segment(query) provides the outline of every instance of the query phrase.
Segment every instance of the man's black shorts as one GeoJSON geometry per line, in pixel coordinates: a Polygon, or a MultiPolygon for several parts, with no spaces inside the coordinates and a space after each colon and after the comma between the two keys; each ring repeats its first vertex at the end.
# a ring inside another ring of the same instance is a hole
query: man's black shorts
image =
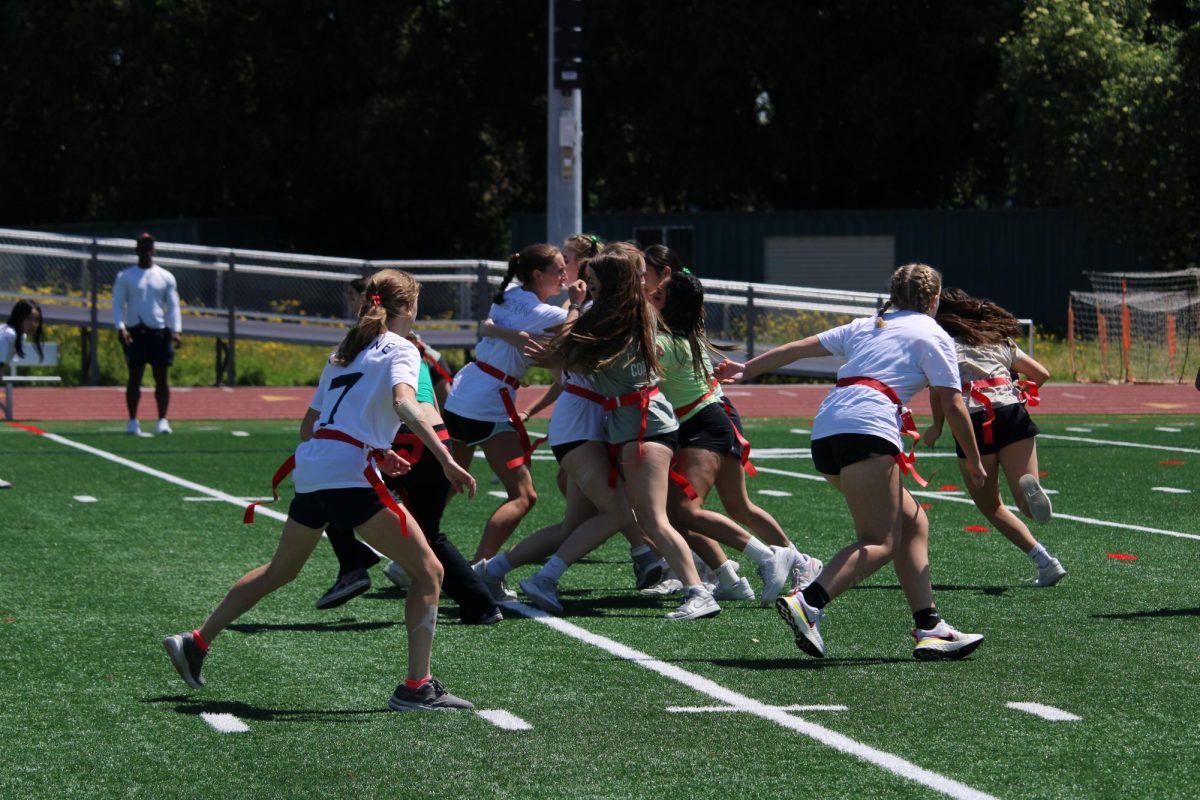
{"type": "Polygon", "coordinates": [[[167,328],[159,329],[152,329],[140,324],[128,329],[132,342],[124,348],[126,359],[129,364],[146,364],[171,366],[173,362],[174,350],[171,331],[167,328]]]}

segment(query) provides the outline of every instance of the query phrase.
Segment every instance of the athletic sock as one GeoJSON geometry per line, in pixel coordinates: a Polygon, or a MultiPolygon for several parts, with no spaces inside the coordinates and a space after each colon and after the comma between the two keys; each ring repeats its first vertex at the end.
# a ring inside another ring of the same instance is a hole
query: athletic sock
{"type": "Polygon", "coordinates": [[[756,564],[760,564],[765,560],[771,559],[772,553],[771,549],[760,540],[751,535],[748,542],[742,552],[756,564]]]}
{"type": "Polygon", "coordinates": [[[802,595],[805,602],[811,607],[819,610],[824,608],[831,600],[826,590],[817,582],[813,582],[803,590],[802,595]]]}
{"type": "Polygon", "coordinates": [[[630,556],[636,561],[641,556],[652,553],[651,548],[645,544],[630,547],[630,556]]]}
{"type": "Polygon", "coordinates": [[[491,559],[487,560],[485,567],[485,571],[490,578],[497,579],[503,579],[512,568],[506,552],[498,555],[491,559]]]}
{"type": "Polygon", "coordinates": [[[739,579],[737,572],[738,564],[732,560],[727,560],[714,571],[717,577],[718,586],[727,587],[735,585],[739,579]]]}
{"type": "Polygon", "coordinates": [[[931,607],[914,612],[912,616],[917,629],[927,631],[932,630],[937,627],[941,620],[940,616],[937,611],[936,607],[931,607]]]}
{"type": "Polygon", "coordinates": [[[1028,552],[1028,556],[1033,560],[1039,568],[1044,568],[1050,565],[1051,561],[1051,557],[1047,550],[1039,543],[1028,552]]]}
{"type": "Polygon", "coordinates": [[[557,582],[569,566],[563,559],[555,555],[550,558],[540,571],[540,574],[556,582],[557,582]]]}
{"type": "Polygon", "coordinates": [[[643,545],[636,548],[631,548],[631,557],[635,565],[642,566],[659,561],[658,557],[650,547],[643,545]]]}
{"type": "Polygon", "coordinates": [[[409,678],[406,678],[404,684],[409,690],[417,690],[431,679],[430,674],[419,680],[409,678]]]}

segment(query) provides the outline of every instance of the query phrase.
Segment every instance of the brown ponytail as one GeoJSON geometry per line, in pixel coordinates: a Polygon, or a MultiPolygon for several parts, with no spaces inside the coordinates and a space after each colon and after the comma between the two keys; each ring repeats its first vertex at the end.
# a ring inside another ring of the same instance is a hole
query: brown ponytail
{"type": "Polygon", "coordinates": [[[515,278],[523,285],[530,281],[535,270],[546,271],[554,267],[555,260],[560,253],[559,249],[549,244],[535,244],[523,248],[520,252],[512,254],[509,258],[506,274],[497,292],[493,298],[493,304],[504,304],[504,295],[509,285],[515,278]]]}

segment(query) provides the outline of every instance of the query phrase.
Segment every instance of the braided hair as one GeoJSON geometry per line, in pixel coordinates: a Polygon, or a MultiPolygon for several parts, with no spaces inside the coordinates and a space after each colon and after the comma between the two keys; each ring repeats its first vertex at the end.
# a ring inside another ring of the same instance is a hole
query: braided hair
{"type": "Polygon", "coordinates": [[[918,263],[909,263],[898,268],[892,275],[890,285],[890,298],[878,310],[875,324],[879,329],[885,326],[884,313],[890,309],[916,311],[924,313],[935,298],[939,296],[942,284],[940,272],[927,265],[918,263]]]}

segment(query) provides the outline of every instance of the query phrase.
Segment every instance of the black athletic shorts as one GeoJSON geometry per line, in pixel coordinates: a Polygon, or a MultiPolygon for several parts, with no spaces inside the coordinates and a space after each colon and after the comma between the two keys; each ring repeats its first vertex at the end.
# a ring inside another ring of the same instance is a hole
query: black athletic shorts
{"type": "Polygon", "coordinates": [[[557,461],[560,465],[569,452],[586,443],[590,440],[576,440],[566,443],[552,446],[551,450],[557,461]]]}
{"type": "Polygon", "coordinates": [[[331,524],[344,528],[356,528],[371,518],[385,507],[373,488],[362,488],[327,489],[295,494],[287,515],[300,524],[310,528],[323,529],[331,524]]]}
{"type": "Polygon", "coordinates": [[[174,348],[170,328],[152,329],[142,324],[127,329],[132,340],[125,348],[125,356],[128,364],[146,364],[171,366],[173,362],[174,348]]]}
{"type": "Polygon", "coordinates": [[[446,428],[451,438],[470,446],[475,446],[481,444],[499,433],[516,430],[510,422],[493,422],[477,420],[461,416],[450,411],[443,410],[442,415],[446,428]]]}
{"type": "Polygon", "coordinates": [[[718,402],[704,407],[687,420],[681,423],[678,432],[679,447],[709,450],[722,456],[736,454],[740,457],[740,450],[731,420],[718,402]]]}
{"type": "Polygon", "coordinates": [[[867,434],[837,434],[811,441],[811,456],[817,470],[824,475],[839,475],[843,468],[877,455],[894,456],[900,452],[896,445],[887,439],[867,434]]]}
{"type": "MultiPolygon", "coordinates": [[[[997,454],[1002,448],[1019,441],[1037,436],[1040,431],[1027,412],[1025,405],[1021,403],[1015,403],[993,408],[995,416],[992,424],[993,442],[985,445],[984,438],[983,423],[986,418],[986,411],[982,409],[971,412],[970,416],[977,444],[981,455],[997,454]]],[[[965,459],[965,453],[955,439],[955,446],[957,457],[965,459]]]]}

